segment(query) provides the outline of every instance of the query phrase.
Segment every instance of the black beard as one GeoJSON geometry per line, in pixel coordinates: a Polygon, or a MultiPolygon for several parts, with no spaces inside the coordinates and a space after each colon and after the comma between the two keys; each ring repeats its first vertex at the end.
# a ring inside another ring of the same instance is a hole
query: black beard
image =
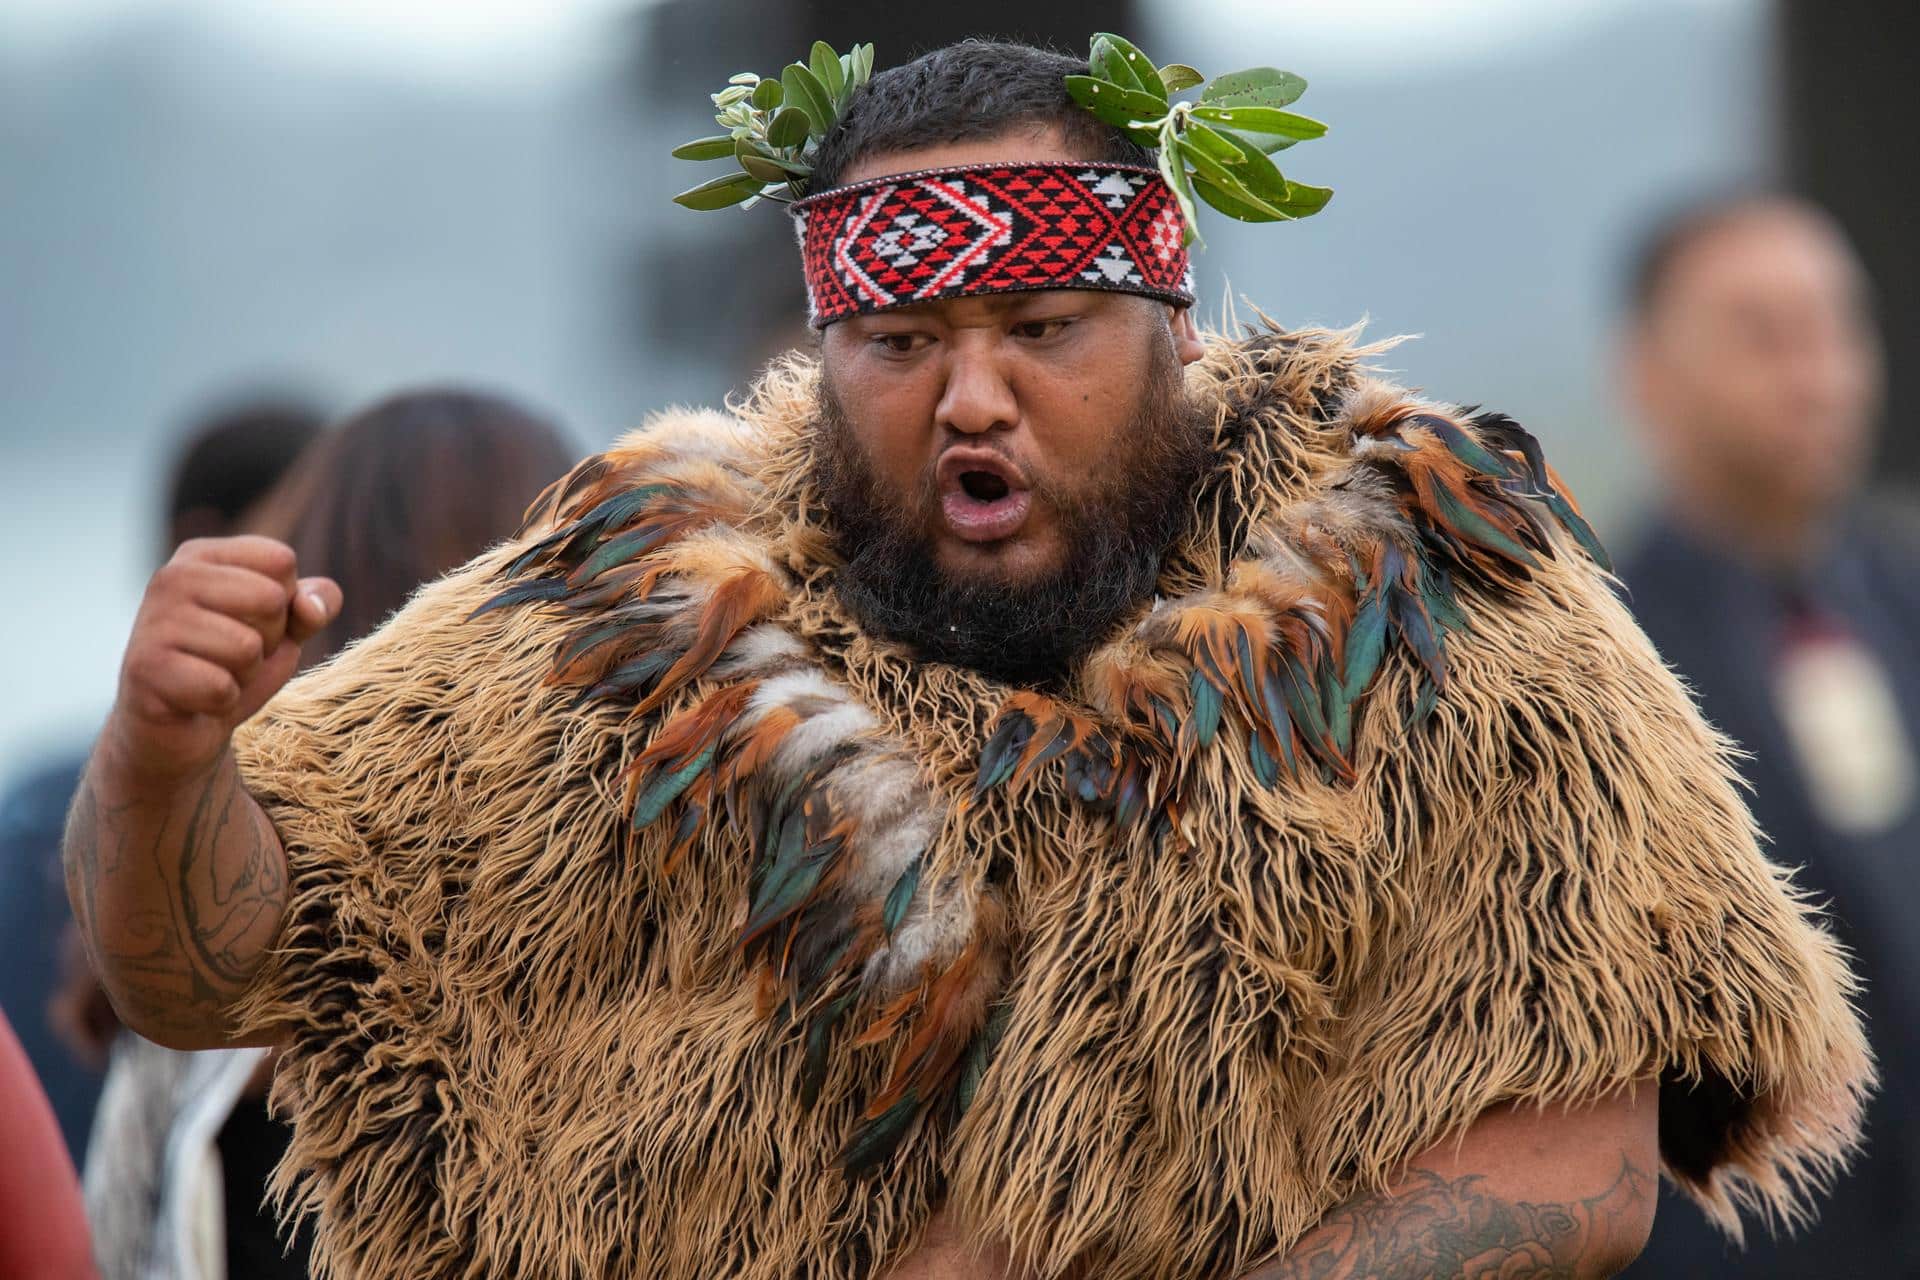
{"type": "Polygon", "coordinates": [[[1113,471],[1090,491],[1066,492],[1036,482],[1035,497],[1049,502],[1059,518],[1066,553],[1060,567],[1041,578],[1023,582],[951,578],[939,568],[921,514],[937,501],[930,478],[916,506],[883,491],[824,378],[817,408],[814,483],[832,522],[835,549],[844,562],[835,585],[843,602],[869,631],[909,646],[925,659],[968,667],[1001,681],[1026,685],[1053,684],[1153,594],[1165,554],[1188,525],[1193,493],[1205,466],[1208,436],[1185,396],[1181,370],[1169,346],[1156,345],[1143,402],[1112,443],[1113,471]]]}

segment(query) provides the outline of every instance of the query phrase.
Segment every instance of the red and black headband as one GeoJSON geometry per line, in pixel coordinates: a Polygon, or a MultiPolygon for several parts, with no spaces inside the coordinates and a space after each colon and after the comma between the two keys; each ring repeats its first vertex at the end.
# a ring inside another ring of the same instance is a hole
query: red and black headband
{"type": "Polygon", "coordinates": [[[1184,306],[1195,301],[1182,212],[1170,188],[1156,169],[1126,164],[1075,162],[1026,162],[948,167],[890,175],[821,192],[791,204],[802,249],[812,324],[819,328],[849,316],[949,298],[1045,289],[1089,289],[1132,293],[1184,306]]]}

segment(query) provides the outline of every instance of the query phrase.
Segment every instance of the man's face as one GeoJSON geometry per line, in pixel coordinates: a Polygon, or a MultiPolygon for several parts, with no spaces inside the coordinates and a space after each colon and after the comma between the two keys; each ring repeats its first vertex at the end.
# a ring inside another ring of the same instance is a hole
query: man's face
{"type": "MultiPolygon", "coordinates": [[[[1199,432],[1186,407],[1179,367],[1202,352],[1185,313],[1137,296],[1092,291],[1048,290],[945,301],[839,321],[823,332],[822,487],[846,544],[850,593],[868,624],[915,643],[922,651],[1020,678],[1034,678],[1078,649],[1044,652],[1052,633],[1098,629],[1150,591],[1161,553],[1177,529],[1199,462],[1199,432]]],[[[843,176],[848,183],[892,172],[974,162],[1075,159],[1054,135],[1030,134],[868,158],[843,176]]],[[[1099,637],[1073,634],[1078,645],[1099,637]]]]}
{"type": "Polygon", "coordinates": [[[1676,468],[1682,481],[1731,485],[1757,502],[1780,504],[1798,513],[1819,514],[1847,497],[1867,464],[1881,388],[1878,344],[1869,320],[1859,266],[1837,234],[1825,222],[1787,203],[1755,205],[1702,232],[1678,252],[1635,340],[1636,385],[1656,435],[1654,445],[1676,468]]]}

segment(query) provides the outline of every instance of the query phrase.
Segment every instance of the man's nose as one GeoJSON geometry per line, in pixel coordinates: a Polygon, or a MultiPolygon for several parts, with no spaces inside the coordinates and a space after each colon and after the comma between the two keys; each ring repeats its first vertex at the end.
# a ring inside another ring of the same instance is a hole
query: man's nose
{"type": "Polygon", "coordinates": [[[975,435],[1011,428],[1018,419],[1017,399],[1005,373],[991,352],[956,350],[949,355],[946,383],[935,413],[936,424],[966,435],[975,435]]]}

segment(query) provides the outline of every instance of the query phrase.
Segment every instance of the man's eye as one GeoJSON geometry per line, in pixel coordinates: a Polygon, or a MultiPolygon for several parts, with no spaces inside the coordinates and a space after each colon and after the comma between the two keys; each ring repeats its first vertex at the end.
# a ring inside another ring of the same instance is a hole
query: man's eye
{"type": "Polygon", "coordinates": [[[925,334],[911,333],[885,333],[874,335],[872,340],[888,354],[903,355],[914,353],[923,347],[929,339],[925,334]]]}
{"type": "Polygon", "coordinates": [[[1073,322],[1069,318],[1057,318],[1056,319],[1036,320],[1019,322],[1012,327],[1016,337],[1033,341],[1044,340],[1057,335],[1073,322]]]}

